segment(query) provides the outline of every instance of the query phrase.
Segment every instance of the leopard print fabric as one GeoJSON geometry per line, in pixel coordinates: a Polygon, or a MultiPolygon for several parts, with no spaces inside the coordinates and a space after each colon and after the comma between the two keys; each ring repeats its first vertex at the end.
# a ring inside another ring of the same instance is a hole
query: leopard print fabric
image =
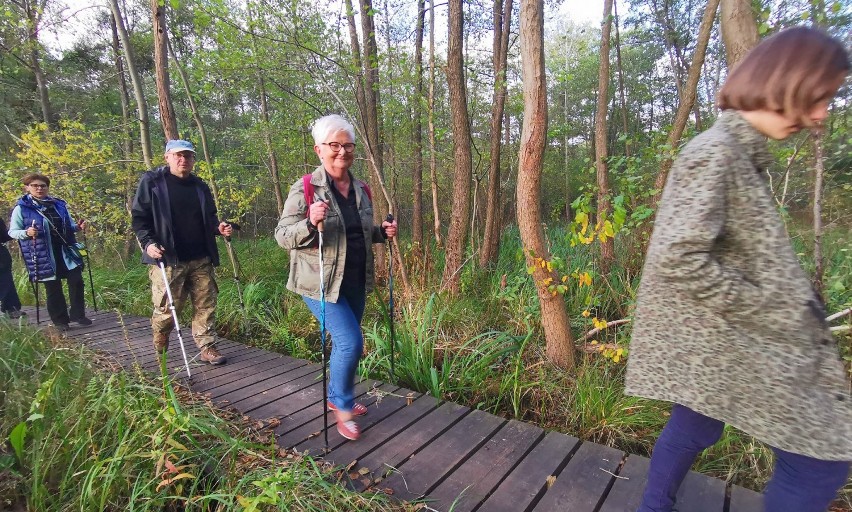
{"type": "Polygon", "coordinates": [[[826,460],[852,460],[852,399],[839,352],[826,323],[824,311],[796,257],[763,173],[771,159],[764,137],[735,111],[724,111],[713,127],[688,143],[673,166],[660,202],[639,290],[626,377],[627,394],[680,403],[700,413],[728,423],[779,449],[826,460]]]}

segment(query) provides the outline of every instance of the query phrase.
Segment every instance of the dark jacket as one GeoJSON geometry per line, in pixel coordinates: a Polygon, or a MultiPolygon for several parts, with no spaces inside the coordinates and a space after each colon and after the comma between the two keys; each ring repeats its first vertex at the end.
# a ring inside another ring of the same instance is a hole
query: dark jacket
{"type": "MultiPolygon", "coordinates": [[[[168,166],[161,166],[145,173],[140,180],[131,210],[132,218],[132,227],[142,251],[142,263],[156,265],[157,261],[149,257],[145,251],[148,245],[155,243],[165,248],[164,261],[167,265],[174,265],[178,263],[174,240],[174,232],[167,185],[166,176],[170,171],[168,166]]],[[[219,265],[219,257],[215,237],[219,234],[218,227],[219,223],[215,203],[209,188],[206,183],[195,175],[190,175],[189,179],[195,184],[202,211],[206,248],[214,267],[219,265]]]]}
{"type": "MultiPolygon", "coordinates": [[[[18,240],[29,274],[30,280],[34,279],[36,265],[38,268],[38,280],[47,280],[55,278],[56,270],[49,221],[41,212],[45,207],[38,205],[28,193],[19,199],[13,212],[9,232],[10,237],[18,240]],[[40,233],[36,238],[34,247],[31,239],[26,234],[26,229],[32,226],[34,221],[40,233]]],[[[62,248],[61,252],[66,266],[70,270],[82,265],[83,263],[79,253],[71,248],[77,241],[73,233],[79,229],[68,211],[66,201],[50,196],[56,210],[68,228],[68,238],[61,241],[62,248]]]]}
{"type": "Polygon", "coordinates": [[[12,264],[12,260],[11,255],[5,244],[13,239],[8,234],[8,229],[4,221],[0,218],[0,270],[5,270],[10,268],[12,264]]]}

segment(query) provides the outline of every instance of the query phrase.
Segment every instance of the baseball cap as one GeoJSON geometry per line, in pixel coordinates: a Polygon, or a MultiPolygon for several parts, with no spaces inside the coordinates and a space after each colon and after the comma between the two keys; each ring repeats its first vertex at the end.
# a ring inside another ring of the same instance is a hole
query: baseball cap
{"type": "Polygon", "coordinates": [[[195,153],[194,145],[190,142],[185,140],[169,140],[166,145],[165,150],[165,154],[180,152],[185,151],[189,151],[195,153]]]}

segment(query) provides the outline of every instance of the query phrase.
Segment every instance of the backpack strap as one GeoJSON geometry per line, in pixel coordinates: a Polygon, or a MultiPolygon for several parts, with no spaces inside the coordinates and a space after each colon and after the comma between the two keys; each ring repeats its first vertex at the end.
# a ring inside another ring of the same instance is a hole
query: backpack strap
{"type": "Polygon", "coordinates": [[[314,187],[311,181],[312,174],[305,174],[302,178],[304,194],[304,198],[307,206],[306,211],[306,218],[310,216],[310,212],[309,208],[313,201],[314,195],[314,187]]]}
{"type": "Polygon", "coordinates": [[[371,191],[367,183],[363,181],[359,180],[356,179],[357,183],[364,188],[365,192],[366,192],[367,196],[371,203],[373,202],[372,197],[371,191]]]}

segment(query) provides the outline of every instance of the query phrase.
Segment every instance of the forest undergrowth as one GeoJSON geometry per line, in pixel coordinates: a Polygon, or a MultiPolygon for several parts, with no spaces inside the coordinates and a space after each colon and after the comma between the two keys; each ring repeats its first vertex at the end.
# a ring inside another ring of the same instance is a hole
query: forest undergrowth
{"type": "MultiPolygon", "coordinates": [[[[369,297],[363,328],[368,351],[359,368],[362,376],[396,381],[399,385],[506,417],[518,419],[636,454],[648,455],[669,414],[669,405],[623,394],[623,373],[629,354],[630,322],[599,330],[598,334],[582,341],[583,335],[606,322],[630,318],[640,277],[628,238],[618,240],[616,265],[604,276],[595,271],[595,246],[571,246],[567,232],[550,230],[551,249],[567,277],[564,295],[577,345],[578,367],[572,372],[553,366],[546,358],[535,287],[527,271],[516,230],[509,230],[504,236],[497,265],[488,271],[470,265],[463,270],[461,293],[456,297],[433,293],[440,283],[431,282],[427,276],[439,276],[440,257],[421,257],[403,242],[405,261],[413,288],[408,295],[395,279],[395,375],[390,375],[390,342],[387,286],[381,285],[369,297]]],[[[236,241],[235,246],[242,270],[241,280],[245,310],[241,310],[230,264],[225,257],[217,273],[220,289],[218,319],[220,335],[262,348],[317,361],[319,357],[318,325],[300,298],[286,290],[287,256],[272,240],[236,241]]],[[[743,433],[727,426],[721,441],[701,455],[693,469],[759,491],[770,477],[773,460],[770,449],[743,433]]],[[[150,294],[147,270],[134,256],[128,261],[103,254],[95,259],[94,272],[99,305],[146,317],[150,312],[150,294]]],[[[852,305],[852,258],[848,233],[836,229],[825,236],[826,272],[826,302],[831,313],[852,305]]],[[[794,235],[793,241],[806,269],[812,267],[805,239],[794,235]]],[[[852,358],[852,337],[837,337],[847,368],[852,358]]],[[[852,510],[852,483],[844,489],[837,510],[852,510]]],[[[309,464],[303,469],[316,476],[320,470],[309,464]]],[[[214,445],[223,439],[214,435],[204,438],[214,445]]],[[[25,290],[25,277],[18,275],[19,290],[25,290]]],[[[227,446],[217,448],[223,455],[234,448],[227,446]]],[[[23,300],[32,302],[26,291],[23,300]]]]}

